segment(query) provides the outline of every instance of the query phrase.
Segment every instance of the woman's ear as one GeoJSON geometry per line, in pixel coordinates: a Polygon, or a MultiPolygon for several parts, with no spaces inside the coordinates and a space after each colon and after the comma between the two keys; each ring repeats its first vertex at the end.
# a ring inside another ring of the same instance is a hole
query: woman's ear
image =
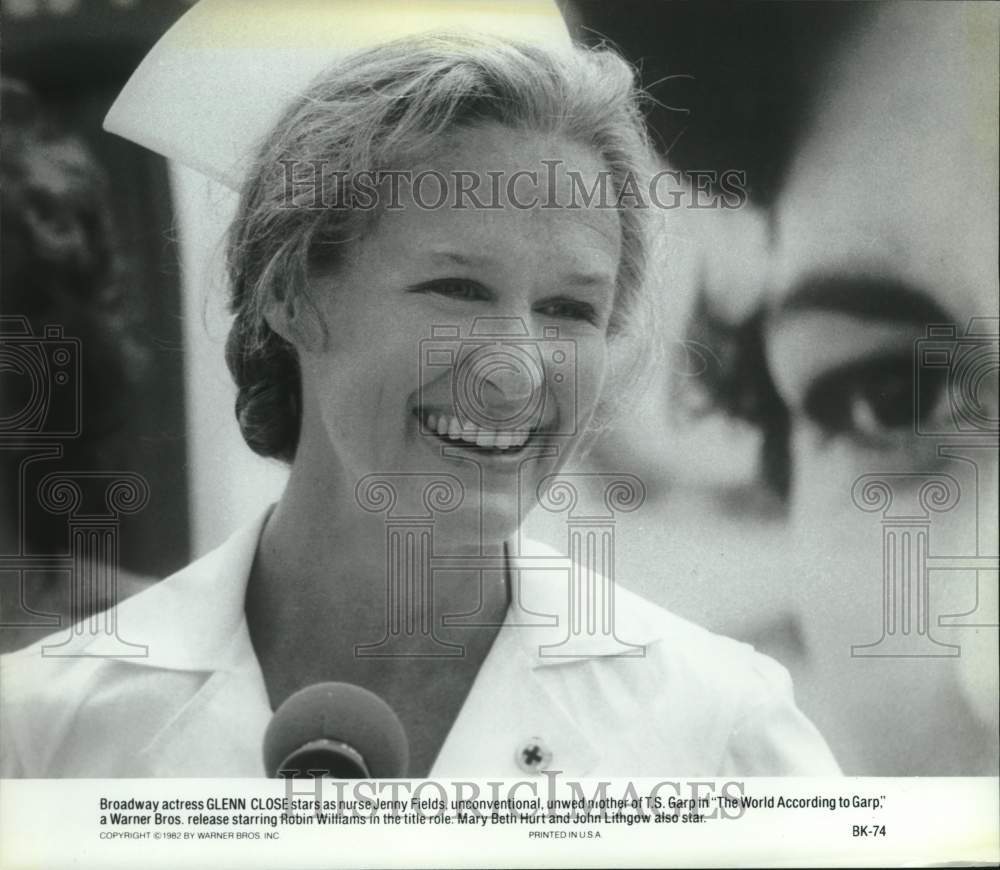
{"type": "Polygon", "coordinates": [[[294,297],[288,297],[281,299],[271,297],[266,304],[264,318],[268,325],[274,332],[291,345],[296,346],[299,340],[298,312],[294,297]]]}
{"type": "Polygon", "coordinates": [[[272,330],[285,341],[299,351],[321,352],[326,346],[328,336],[325,324],[315,305],[305,292],[283,298],[271,298],[266,304],[263,317],[272,330]]]}

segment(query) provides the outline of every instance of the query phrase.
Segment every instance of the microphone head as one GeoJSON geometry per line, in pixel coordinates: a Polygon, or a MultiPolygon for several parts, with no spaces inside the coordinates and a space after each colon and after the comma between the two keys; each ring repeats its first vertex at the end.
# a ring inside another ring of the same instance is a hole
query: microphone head
{"type": "Polygon", "coordinates": [[[307,776],[307,770],[323,770],[335,778],[399,778],[406,775],[408,764],[408,742],[400,720],[390,706],[375,694],[356,685],[339,682],[326,682],[308,686],[291,695],[275,712],[266,730],[263,745],[264,764],[267,775],[273,778],[290,769],[307,776]]]}

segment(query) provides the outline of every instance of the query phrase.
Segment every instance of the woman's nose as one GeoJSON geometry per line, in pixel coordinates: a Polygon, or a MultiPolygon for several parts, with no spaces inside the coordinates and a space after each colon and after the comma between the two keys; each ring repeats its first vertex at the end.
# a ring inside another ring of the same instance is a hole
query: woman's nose
{"type": "Polygon", "coordinates": [[[535,391],[541,387],[541,379],[530,371],[526,366],[509,363],[505,365],[498,365],[482,374],[485,397],[486,401],[515,402],[529,398],[535,391]]]}
{"type": "Polygon", "coordinates": [[[527,348],[501,345],[486,345],[466,358],[456,375],[455,384],[458,404],[465,416],[477,424],[486,427],[520,428],[533,426],[537,422],[534,418],[541,408],[545,385],[544,370],[527,348]]]}

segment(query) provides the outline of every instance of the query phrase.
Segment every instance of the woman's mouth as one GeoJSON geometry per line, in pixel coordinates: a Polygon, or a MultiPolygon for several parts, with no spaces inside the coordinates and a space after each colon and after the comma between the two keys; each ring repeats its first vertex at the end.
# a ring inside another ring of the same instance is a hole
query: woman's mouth
{"type": "Polygon", "coordinates": [[[443,413],[414,411],[421,423],[421,433],[435,436],[441,441],[447,444],[493,454],[514,454],[520,452],[537,430],[518,430],[486,429],[470,422],[461,423],[454,415],[443,413]]]}

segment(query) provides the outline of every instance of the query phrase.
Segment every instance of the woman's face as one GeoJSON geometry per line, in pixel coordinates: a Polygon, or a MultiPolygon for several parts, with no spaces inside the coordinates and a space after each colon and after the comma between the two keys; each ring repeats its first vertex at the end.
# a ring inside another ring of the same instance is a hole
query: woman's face
{"type": "Polygon", "coordinates": [[[487,543],[508,537],[536,500],[539,481],[559,467],[591,417],[605,377],[607,327],[614,299],[622,243],[618,214],[608,207],[543,207],[569,203],[575,184],[591,189],[606,167],[595,152],[569,142],[488,124],[454,133],[432,163],[413,169],[442,172],[450,189],[447,203],[430,209],[439,196],[434,177],[416,192],[403,182],[392,208],[383,212],[371,231],[347,248],[345,261],[332,274],[314,277],[309,291],[328,329],[328,341],[299,346],[303,388],[302,434],[296,460],[332,486],[353,488],[365,474],[393,474],[399,512],[422,511],[422,491],[434,476],[453,475],[465,490],[461,506],[450,517],[467,537],[477,526],[487,543]],[[458,184],[476,185],[477,197],[455,197],[458,184]]]}

